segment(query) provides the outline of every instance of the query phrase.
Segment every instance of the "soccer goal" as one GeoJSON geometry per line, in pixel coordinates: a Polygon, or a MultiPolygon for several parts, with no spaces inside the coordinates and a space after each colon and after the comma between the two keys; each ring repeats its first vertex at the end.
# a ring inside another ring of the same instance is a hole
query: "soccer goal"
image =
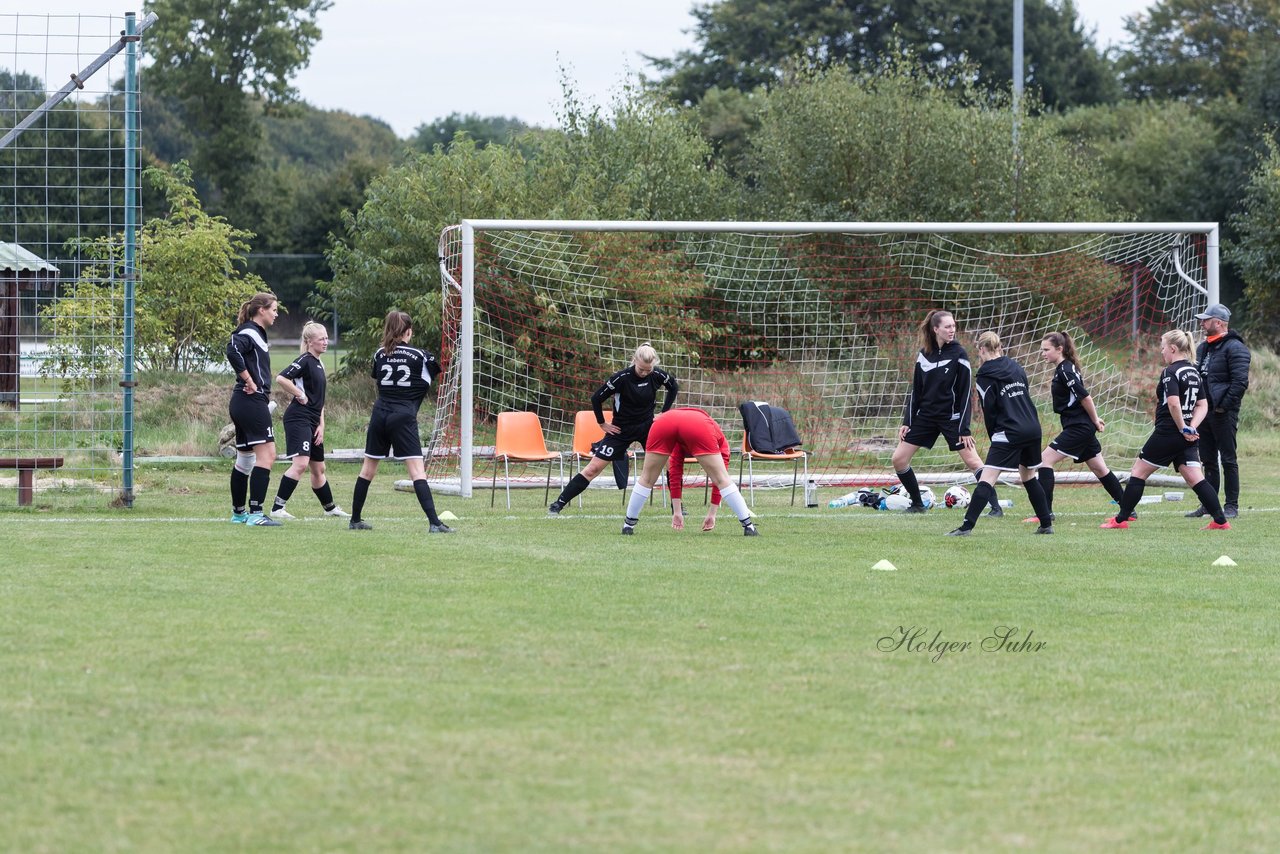
{"type": "MultiPolygon", "coordinates": [[[[575,411],[588,408],[590,395],[608,375],[626,366],[637,344],[651,342],[680,385],[679,403],[705,408],[723,425],[735,454],[743,442],[738,403],[758,399],[788,408],[810,454],[809,473],[819,486],[842,487],[888,483],[894,478],[890,462],[918,347],[918,325],[931,308],[953,312],[965,347],[976,360],[976,335],[994,329],[1031,377],[1047,438],[1059,428],[1047,395],[1052,368],[1039,357],[1040,340],[1050,331],[1066,330],[1076,342],[1086,380],[1107,428],[1101,442],[1116,469],[1126,468],[1150,431],[1160,335],[1171,328],[1195,329],[1194,314],[1218,296],[1218,226],[1214,223],[784,223],[469,220],[445,230],[440,241],[445,376],[431,437],[431,478],[470,496],[477,460],[487,475],[496,414],[513,409],[538,413],[550,448],[569,450],[575,411]]],[[[927,483],[967,481],[956,455],[939,446],[917,455],[913,466],[927,483]]],[[[754,487],[791,486],[790,468],[756,466],[754,487]]],[[[972,427],[982,453],[988,443],[978,410],[972,427]]]]}

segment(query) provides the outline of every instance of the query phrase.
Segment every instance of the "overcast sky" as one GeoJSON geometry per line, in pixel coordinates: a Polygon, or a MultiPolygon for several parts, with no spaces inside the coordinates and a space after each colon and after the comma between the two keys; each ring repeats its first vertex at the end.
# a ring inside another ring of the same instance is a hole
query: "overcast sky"
{"type": "MultiPolygon", "coordinates": [[[[692,0],[479,0],[473,3],[438,0],[338,0],[318,19],[323,32],[309,65],[294,81],[304,99],[315,106],[377,117],[387,122],[404,138],[421,125],[454,113],[515,117],[535,125],[554,126],[561,99],[561,67],[584,102],[605,107],[629,74],[652,71],[641,55],[669,56],[694,45],[690,36],[692,0]]],[[[33,14],[106,16],[141,10],[142,3],[125,0],[0,0],[0,14],[22,14],[24,31],[29,30],[33,14]]],[[[1076,0],[1077,11],[1087,26],[1096,26],[1100,46],[1123,40],[1123,17],[1147,10],[1153,0],[1076,0]]],[[[84,29],[96,33],[110,21],[86,21],[84,29]]],[[[12,20],[0,22],[0,33],[13,31],[12,20]]],[[[48,72],[47,80],[65,80],[62,72],[48,72]]],[[[6,65],[5,46],[0,45],[0,65],[6,65]]]]}

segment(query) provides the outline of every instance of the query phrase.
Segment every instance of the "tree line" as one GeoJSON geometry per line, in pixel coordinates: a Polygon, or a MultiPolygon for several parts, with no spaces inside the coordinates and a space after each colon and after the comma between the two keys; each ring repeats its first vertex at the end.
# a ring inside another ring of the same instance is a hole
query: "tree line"
{"type": "Polygon", "coordinates": [[[330,0],[148,0],[160,21],[147,35],[143,115],[148,165],[164,168],[189,160],[196,192],[208,211],[249,235],[243,264],[259,255],[324,256],[312,266],[265,276],[293,309],[309,298],[318,317],[337,304],[365,356],[378,321],[392,304],[418,313],[425,329],[438,309],[437,242],[440,229],[464,217],[716,219],[1220,221],[1224,228],[1223,292],[1259,342],[1280,339],[1280,299],[1269,287],[1280,271],[1280,154],[1272,131],[1280,115],[1280,6],[1271,1],[1160,0],[1127,23],[1128,42],[1105,51],[1083,27],[1071,1],[1025,0],[1027,96],[1019,106],[1019,151],[1012,150],[1012,4],[956,0],[896,0],[886,5],[847,0],[726,0],[693,6],[695,46],[672,57],[649,57],[651,70],[605,105],[583,104],[568,84],[559,128],[528,127],[516,119],[459,113],[424,124],[406,141],[377,119],[314,109],[300,101],[290,82],[322,35],[316,20],[330,0]]]}

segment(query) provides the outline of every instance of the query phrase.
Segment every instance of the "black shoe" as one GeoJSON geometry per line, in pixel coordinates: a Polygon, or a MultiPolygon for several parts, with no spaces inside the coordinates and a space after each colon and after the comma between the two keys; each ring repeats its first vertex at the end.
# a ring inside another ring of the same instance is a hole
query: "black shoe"
{"type": "Polygon", "coordinates": [[[1051,535],[1055,533],[1053,528],[1050,524],[1049,526],[1040,526],[1033,532],[1038,535],[1051,535]]]}
{"type": "Polygon", "coordinates": [[[557,517],[563,509],[565,505],[558,500],[551,502],[548,508],[548,516],[553,517],[557,517]]]}
{"type": "Polygon", "coordinates": [[[349,530],[372,530],[373,526],[366,521],[362,520],[356,521],[354,520],[349,523],[349,530]]]}
{"type": "Polygon", "coordinates": [[[904,509],[903,513],[914,514],[922,514],[927,512],[927,508],[921,504],[913,504],[904,509]]]}
{"type": "Polygon", "coordinates": [[[1238,518],[1238,506],[1229,504],[1224,507],[1224,516],[1228,519],[1238,518]]]}
{"type": "Polygon", "coordinates": [[[429,533],[434,534],[450,534],[455,533],[455,530],[443,523],[437,524],[430,524],[429,533]]]}
{"type": "Polygon", "coordinates": [[[760,535],[758,530],[754,524],[750,524],[743,527],[744,532],[744,536],[758,536],[760,535]]]}
{"type": "Polygon", "coordinates": [[[634,535],[634,527],[630,525],[624,524],[621,531],[621,535],[634,535]]]}
{"type": "Polygon", "coordinates": [[[1004,509],[998,504],[992,504],[986,514],[988,517],[999,518],[1004,516],[1004,509]]]}
{"type": "Polygon", "coordinates": [[[947,533],[946,536],[955,536],[957,537],[970,536],[973,529],[968,529],[961,527],[959,527],[947,533]]]}
{"type": "Polygon", "coordinates": [[[1184,518],[1200,518],[1208,515],[1208,512],[1202,505],[1194,510],[1186,513],[1184,518]]]}

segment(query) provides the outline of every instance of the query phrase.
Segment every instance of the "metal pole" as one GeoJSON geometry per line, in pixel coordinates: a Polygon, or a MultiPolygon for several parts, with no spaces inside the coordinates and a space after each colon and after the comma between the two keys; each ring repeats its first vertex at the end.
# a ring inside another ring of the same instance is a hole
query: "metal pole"
{"type": "Polygon", "coordinates": [[[123,505],[132,509],[134,501],[134,445],[135,331],[134,324],[135,302],[138,189],[139,100],[138,93],[137,58],[138,33],[135,13],[126,13],[125,18],[125,77],[124,218],[124,299],[123,386],[122,497],[123,505]]]}
{"type": "Polygon", "coordinates": [[[1220,238],[1219,227],[1215,226],[1208,234],[1206,238],[1206,279],[1207,297],[1210,304],[1220,302],[1219,264],[1220,238]]]}
{"type": "Polygon", "coordinates": [[[1013,102],[1012,107],[1012,144],[1014,164],[1015,194],[1020,175],[1020,145],[1019,134],[1024,85],[1024,0],[1014,0],[1013,9],[1012,83],[1013,102]]]}
{"type": "Polygon", "coordinates": [[[462,228],[461,308],[458,357],[461,361],[460,394],[459,398],[460,416],[460,461],[460,495],[466,499],[472,496],[474,408],[473,384],[474,380],[474,300],[475,234],[472,225],[464,220],[462,228]]]}

